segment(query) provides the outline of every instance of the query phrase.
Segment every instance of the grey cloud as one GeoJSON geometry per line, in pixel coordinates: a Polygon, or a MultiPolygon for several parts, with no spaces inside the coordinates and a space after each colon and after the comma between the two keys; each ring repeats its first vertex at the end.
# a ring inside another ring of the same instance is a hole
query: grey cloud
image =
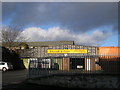
{"type": "Polygon", "coordinates": [[[70,40],[75,41],[75,44],[82,45],[94,45],[92,46],[102,45],[104,41],[108,39],[108,37],[109,37],[113,34],[110,32],[104,33],[104,32],[100,30],[96,30],[90,35],[86,33],[81,33],[83,34],[79,33],[75,34],[75,33],[70,34],[70,31],[65,29],[66,30],[64,30],[59,27],[50,28],[47,30],[42,29],[40,28],[34,27],[30,27],[28,28],[27,28],[23,31],[21,35],[26,36],[24,37],[29,38],[29,41],[57,41],[66,40],[70,40]],[[54,36],[53,34],[54,32],[54,36]]]}
{"type": "Polygon", "coordinates": [[[89,2],[84,3],[80,2],[74,3],[75,2],[69,3],[71,2],[65,3],[67,2],[61,3],[50,3],[46,2],[46,3],[41,2],[33,3],[27,2],[26,4],[25,2],[23,3],[17,2],[19,3],[3,3],[3,22],[7,19],[12,18],[11,23],[15,23],[15,24],[28,26],[31,25],[36,25],[38,26],[56,24],[60,26],[60,27],[67,28],[73,31],[73,32],[77,32],[79,31],[83,32],[100,27],[106,25],[112,25],[115,27],[117,27],[118,11],[117,3],[113,2],[93,2],[95,3],[89,2]]]}

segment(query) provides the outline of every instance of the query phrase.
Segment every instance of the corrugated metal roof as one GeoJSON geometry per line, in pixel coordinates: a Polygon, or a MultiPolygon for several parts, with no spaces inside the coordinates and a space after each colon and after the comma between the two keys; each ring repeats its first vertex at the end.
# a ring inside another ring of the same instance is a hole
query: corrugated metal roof
{"type": "Polygon", "coordinates": [[[74,45],[74,41],[43,41],[41,42],[27,42],[25,43],[29,45],[27,46],[48,46],[61,45],[74,45]]]}
{"type": "MultiPolygon", "coordinates": [[[[17,46],[21,43],[25,43],[29,46],[49,46],[62,45],[74,45],[74,41],[43,41],[39,42],[16,42],[18,43],[14,45],[17,46]]],[[[2,46],[2,43],[0,43],[0,46],[2,46]]]]}

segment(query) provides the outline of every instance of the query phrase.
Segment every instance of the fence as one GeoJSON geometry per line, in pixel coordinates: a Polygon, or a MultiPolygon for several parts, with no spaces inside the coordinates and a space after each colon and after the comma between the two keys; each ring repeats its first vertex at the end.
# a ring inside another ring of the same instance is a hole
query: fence
{"type": "Polygon", "coordinates": [[[64,75],[71,74],[95,74],[93,73],[98,74],[107,74],[105,73],[113,74],[120,73],[120,57],[114,56],[104,56],[93,55],[89,56],[81,56],[77,57],[79,56],[65,57],[53,57],[37,58],[29,58],[28,73],[28,78],[38,77],[51,75],[56,74],[66,74],[64,75]]]}

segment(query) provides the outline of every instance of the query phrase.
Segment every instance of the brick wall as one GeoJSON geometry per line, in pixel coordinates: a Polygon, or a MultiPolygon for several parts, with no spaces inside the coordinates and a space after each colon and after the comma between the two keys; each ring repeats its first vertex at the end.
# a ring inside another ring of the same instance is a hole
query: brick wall
{"type": "Polygon", "coordinates": [[[98,50],[98,54],[101,55],[112,55],[115,56],[113,55],[117,56],[120,55],[120,47],[99,47],[98,50]]]}
{"type": "Polygon", "coordinates": [[[98,54],[100,55],[104,55],[102,56],[99,57],[100,65],[105,72],[120,72],[120,47],[99,47],[98,50],[98,54]]]}

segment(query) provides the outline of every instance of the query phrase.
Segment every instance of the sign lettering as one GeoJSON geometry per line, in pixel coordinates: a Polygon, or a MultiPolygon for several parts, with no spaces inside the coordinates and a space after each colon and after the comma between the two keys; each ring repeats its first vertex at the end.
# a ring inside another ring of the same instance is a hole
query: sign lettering
{"type": "Polygon", "coordinates": [[[55,53],[53,54],[61,53],[84,53],[82,54],[86,53],[84,54],[88,53],[88,50],[86,49],[49,49],[48,48],[47,53],[55,53]]]}

